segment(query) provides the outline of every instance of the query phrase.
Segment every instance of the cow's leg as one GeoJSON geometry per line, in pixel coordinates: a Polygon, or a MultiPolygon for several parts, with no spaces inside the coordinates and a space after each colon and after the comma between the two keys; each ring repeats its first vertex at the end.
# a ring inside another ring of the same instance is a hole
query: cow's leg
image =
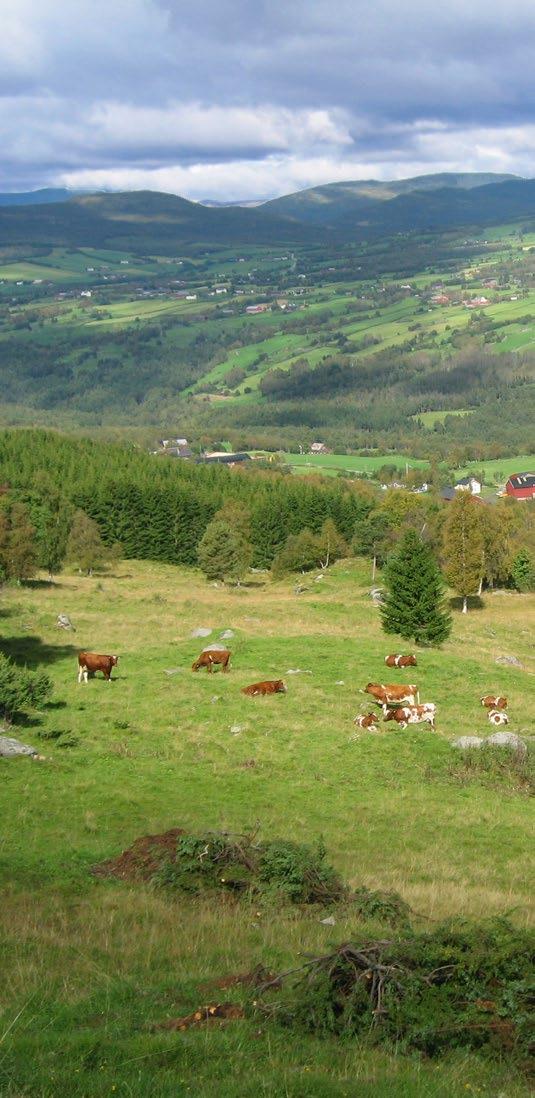
{"type": "Polygon", "coordinates": [[[87,685],[88,681],[88,669],[86,668],[83,669],[83,675],[84,681],[87,685]]]}
{"type": "Polygon", "coordinates": [[[79,685],[82,681],[83,676],[84,672],[82,666],[79,666],[78,679],[78,681],[79,685]]]}
{"type": "Polygon", "coordinates": [[[208,673],[212,673],[212,660],[210,659],[208,660],[207,669],[208,673]]]}

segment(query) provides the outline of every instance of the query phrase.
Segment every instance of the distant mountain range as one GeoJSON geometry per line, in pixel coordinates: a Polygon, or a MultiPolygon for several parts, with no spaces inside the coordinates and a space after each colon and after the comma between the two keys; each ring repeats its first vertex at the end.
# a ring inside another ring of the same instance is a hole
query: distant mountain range
{"type": "Polygon", "coordinates": [[[208,242],[232,244],[248,243],[305,242],[375,238],[413,230],[437,230],[465,226],[480,227],[509,220],[535,218],[535,180],[496,174],[447,173],[389,182],[351,181],[312,188],[260,204],[205,205],[172,195],[148,191],[74,195],[64,191],[45,190],[0,197],[0,245],[97,246],[142,251],[173,252],[181,244],[208,242]]]}

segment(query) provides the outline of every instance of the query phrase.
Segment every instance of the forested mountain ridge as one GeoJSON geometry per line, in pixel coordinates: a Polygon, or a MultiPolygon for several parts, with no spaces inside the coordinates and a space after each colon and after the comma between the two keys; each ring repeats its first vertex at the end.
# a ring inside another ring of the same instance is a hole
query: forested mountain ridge
{"type": "Polygon", "coordinates": [[[417,228],[440,228],[454,225],[489,224],[512,218],[535,216],[535,181],[512,177],[444,174],[388,183],[369,181],[334,184],[308,190],[251,207],[231,206],[208,207],[174,195],[140,191],[74,196],[67,201],[20,206],[0,204],[0,238],[3,244],[48,244],[58,246],[80,246],[135,247],[145,250],[173,251],[179,243],[201,241],[239,243],[268,243],[275,240],[313,243],[320,228],[327,236],[349,231],[364,239],[417,228]]]}

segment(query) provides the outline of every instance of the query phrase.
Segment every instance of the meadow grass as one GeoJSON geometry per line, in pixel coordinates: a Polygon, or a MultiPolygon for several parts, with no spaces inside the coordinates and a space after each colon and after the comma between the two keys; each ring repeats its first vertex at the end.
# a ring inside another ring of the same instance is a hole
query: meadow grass
{"type": "Polygon", "coordinates": [[[535,710],[533,653],[528,617],[534,598],[497,591],[466,617],[456,614],[453,637],[441,650],[422,650],[412,674],[424,699],[438,702],[438,732],[422,728],[400,732],[386,724],[377,735],[354,731],[353,715],[373,708],[359,691],[368,681],[394,681],[407,675],[384,669],[384,654],[400,648],[399,638],[385,638],[368,594],[370,577],[364,562],[342,561],[299,596],[292,581],[259,576],[241,588],[214,587],[193,571],[129,560],[112,575],[89,578],[71,575],[2,591],[0,626],[2,649],[30,667],[46,667],[55,684],[55,699],[30,726],[11,730],[46,755],[46,761],[0,760],[2,985],[0,989],[0,1093],[7,1098],[82,1098],[118,1094],[164,1098],[181,1095],[391,1096],[528,1095],[522,1079],[510,1079],[506,1066],[459,1053],[435,1063],[339,1041],[295,1035],[255,1020],[175,1034],[149,1032],[150,1023],[186,1013],[223,994],[202,989],[204,982],[263,963],[274,970],[292,966],[300,953],[319,953],[352,936],[392,933],[383,923],[364,923],[348,910],[337,911],[335,928],[321,924],[322,911],[168,896],[150,886],[94,879],[89,867],[127,847],[138,836],[180,826],[194,831],[259,829],[261,838],[284,837],[310,843],[323,835],[329,858],[351,886],[398,890],[426,922],[458,914],[477,919],[506,912],[522,927],[529,922],[529,805],[524,791],[480,775],[459,778],[459,757],[449,742],[457,734],[489,731],[479,697],[489,690],[507,694],[512,731],[530,731],[535,710]],[[191,674],[190,663],[207,642],[190,637],[198,625],[235,632],[231,673],[191,674]],[[114,681],[77,685],[77,650],[83,648],[121,654],[114,681]],[[238,688],[264,677],[285,677],[288,694],[250,700],[238,688]],[[60,632],[54,623],[60,609],[74,620],[76,634],[60,632]],[[500,654],[516,654],[526,669],[495,665],[500,654]],[[288,675],[289,668],[313,673],[288,675]]]}

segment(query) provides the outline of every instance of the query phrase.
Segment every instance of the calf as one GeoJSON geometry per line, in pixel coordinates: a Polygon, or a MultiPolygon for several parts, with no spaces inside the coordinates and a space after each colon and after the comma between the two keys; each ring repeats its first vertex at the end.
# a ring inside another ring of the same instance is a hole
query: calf
{"type": "Polygon", "coordinates": [[[488,719],[493,725],[498,726],[508,725],[508,717],[506,713],[502,710],[496,709],[490,709],[488,712],[488,719]]]}
{"type": "Polygon", "coordinates": [[[229,668],[228,666],[231,656],[231,652],[223,649],[209,649],[202,652],[192,665],[192,671],[197,671],[202,667],[206,667],[208,672],[212,673],[213,664],[222,664],[222,672],[228,672],[229,668]]]}
{"type": "Polygon", "coordinates": [[[279,692],[288,692],[283,680],[269,680],[256,683],[246,687],[241,688],[241,692],[249,696],[265,695],[272,694],[279,692]]]}
{"type": "Polygon", "coordinates": [[[413,705],[419,702],[419,692],[416,685],[404,685],[368,683],[364,692],[371,694],[374,698],[376,703],[381,706],[385,704],[390,705],[393,707],[405,704],[413,705]]]}
{"type": "Polygon", "coordinates": [[[417,666],[416,656],[412,655],[393,654],[385,657],[385,662],[386,666],[391,667],[401,668],[409,666],[417,666]]]}
{"type": "Polygon", "coordinates": [[[374,731],[378,731],[378,717],[376,713],[370,713],[366,715],[357,716],[353,719],[356,726],[362,728],[374,731]]]}
{"type": "Polygon", "coordinates": [[[424,704],[412,705],[396,708],[383,705],[383,714],[385,722],[392,720],[396,721],[401,728],[406,728],[408,724],[429,723],[434,730],[435,726],[436,705],[433,703],[422,703],[424,704]]]}
{"type": "Polygon", "coordinates": [[[507,697],[501,696],[488,695],[481,698],[481,704],[488,709],[496,709],[503,710],[507,708],[508,702],[507,697]]]}
{"type": "Polygon", "coordinates": [[[119,657],[114,655],[109,655],[86,652],[80,652],[78,656],[78,663],[79,667],[78,676],[78,684],[82,681],[88,682],[89,673],[93,674],[101,670],[105,679],[111,683],[111,671],[113,667],[117,665],[119,657]]]}

